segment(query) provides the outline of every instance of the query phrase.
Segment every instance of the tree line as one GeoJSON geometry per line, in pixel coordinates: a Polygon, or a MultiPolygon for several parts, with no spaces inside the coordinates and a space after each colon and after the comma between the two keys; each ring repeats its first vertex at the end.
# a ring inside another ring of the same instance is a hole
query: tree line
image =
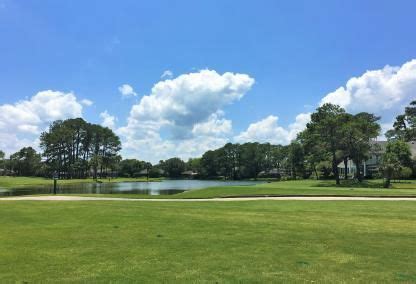
{"type": "Polygon", "coordinates": [[[101,177],[107,176],[115,170],[121,158],[119,152],[121,149],[121,143],[119,137],[109,128],[94,124],[88,123],[80,117],[75,119],[57,120],[51,124],[48,131],[43,132],[40,137],[40,147],[43,152],[42,154],[46,159],[45,163],[47,172],[56,171],[59,176],[69,178],[83,178],[92,175],[96,179],[99,172],[101,177]]]}
{"type": "Polygon", "coordinates": [[[112,176],[135,177],[143,176],[152,177],[164,176],[174,178],[189,176],[203,178],[245,179],[265,177],[292,179],[313,177],[317,179],[333,178],[339,185],[340,181],[339,164],[343,165],[344,169],[342,179],[352,178],[347,169],[350,160],[358,167],[353,177],[361,182],[364,178],[361,164],[372,156],[380,157],[379,174],[385,177],[387,186],[393,177],[415,175],[415,163],[412,159],[409,147],[405,142],[416,140],[416,100],[405,108],[404,114],[397,116],[394,127],[385,134],[389,141],[383,150],[375,141],[380,134],[379,116],[365,112],[350,114],[338,105],[325,104],[317,108],[306,127],[289,145],[274,145],[267,143],[227,143],[223,147],[205,152],[201,157],[190,159],[186,162],[177,157],[161,161],[154,165],[148,162],[135,159],[121,159],[119,153],[121,149],[120,139],[111,129],[87,122],[80,118],[54,121],[40,137],[40,147],[43,153],[37,153],[32,147],[26,147],[11,155],[9,160],[4,160],[4,153],[0,152],[2,163],[0,170],[10,169],[16,175],[29,176],[33,175],[50,176],[54,171],[62,178],[108,177],[112,176]]]}
{"type": "MultiPolygon", "coordinates": [[[[387,133],[388,141],[387,145],[383,146],[375,142],[381,131],[379,123],[380,117],[370,113],[364,112],[353,114],[347,112],[339,106],[331,104],[325,104],[317,108],[315,112],[311,114],[311,119],[304,131],[300,132],[295,140],[288,145],[274,145],[267,143],[248,143],[238,144],[228,143],[221,148],[207,151],[199,158],[190,159],[186,162],[177,157],[162,161],[155,165],[151,166],[153,170],[149,172],[151,176],[158,176],[179,177],[188,172],[194,173],[198,178],[246,179],[263,177],[292,179],[313,177],[317,179],[335,179],[336,183],[340,184],[341,177],[339,171],[340,165],[344,165],[343,179],[355,178],[360,183],[364,178],[363,162],[373,157],[377,157],[379,161],[377,172],[367,173],[367,177],[385,177],[387,187],[392,178],[415,176],[415,162],[411,157],[411,153],[407,142],[416,140],[416,102],[412,102],[405,110],[405,114],[398,116],[394,124],[394,128],[387,133]],[[356,170],[353,174],[347,171],[350,160],[356,165],[356,170]]],[[[122,175],[127,175],[126,171],[121,170],[122,175]]]]}
{"type": "Polygon", "coordinates": [[[55,173],[60,178],[83,178],[91,176],[94,178],[101,177],[106,177],[114,174],[118,167],[121,157],[118,152],[121,150],[121,143],[119,137],[109,128],[87,122],[81,118],[61,120],[54,121],[47,130],[40,135],[40,147],[43,153],[38,153],[31,147],[25,147],[10,156],[8,160],[2,160],[2,171],[21,176],[51,176],[55,173]]]}

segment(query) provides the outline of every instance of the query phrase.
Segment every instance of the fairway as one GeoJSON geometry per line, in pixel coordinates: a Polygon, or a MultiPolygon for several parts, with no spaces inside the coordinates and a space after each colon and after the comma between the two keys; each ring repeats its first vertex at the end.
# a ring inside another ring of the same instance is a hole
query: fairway
{"type": "Polygon", "coordinates": [[[273,182],[251,186],[240,186],[218,187],[187,191],[179,194],[172,195],[171,198],[205,198],[226,197],[259,196],[411,196],[416,197],[416,185],[413,181],[409,182],[395,183],[388,189],[382,188],[382,184],[381,180],[371,180],[361,183],[353,183],[349,181],[342,181],[341,186],[336,186],[334,181],[328,180],[303,180],[283,181],[273,182]]]}
{"type": "Polygon", "coordinates": [[[45,282],[49,281],[84,282],[110,281],[119,282],[187,282],[218,283],[311,282],[416,282],[414,267],[416,260],[416,250],[414,238],[416,234],[416,207],[413,202],[399,201],[335,201],[329,202],[313,201],[274,201],[226,202],[159,203],[102,201],[76,202],[9,201],[0,204],[0,282],[45,282]]]}

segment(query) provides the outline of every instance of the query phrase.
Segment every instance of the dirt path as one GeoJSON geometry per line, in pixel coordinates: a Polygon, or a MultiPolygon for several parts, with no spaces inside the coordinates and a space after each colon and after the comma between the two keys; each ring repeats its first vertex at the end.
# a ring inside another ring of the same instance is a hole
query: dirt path
{"type": "Polygon", "coordinates": [[[100,197],[62,196],[61,196],[21,196],[0,198],[0,202],[3,201],[138,201],[161,202],[210,202],[242,201],[248,201],[271,200],[281,201],[288,200],[320,201],[416,201],[416,198],[402,197],[307,197],[303,196],[293,197],[259,197],[223,198],[201,199],[140,199],[122,198],[100,197]]]}

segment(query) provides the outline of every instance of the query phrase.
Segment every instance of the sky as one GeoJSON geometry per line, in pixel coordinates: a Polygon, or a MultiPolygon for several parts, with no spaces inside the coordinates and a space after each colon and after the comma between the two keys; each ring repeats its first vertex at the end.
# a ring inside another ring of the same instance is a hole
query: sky
{"type": "Polygon", "coordinates": [[[39,136],[53,120],[77,117],[109,127],[121,138],[123,158],[134,158],[154,162],[176,156],[186,159],[199,156],[207,150],[218,148],[228,142],[239,143],[252,141],[288,144],[305,126],[315,108],[326,102],[339,104],[352,113],[367,111],[381,116],[383,132],[390,127],[394,119],[416,95],[416,72],[415,1],[336,1],[243,1],[220,0],[200,1],[62,1],[0,0],[0,148],[8,155],[25,146],[39,147],[39,136]]]}

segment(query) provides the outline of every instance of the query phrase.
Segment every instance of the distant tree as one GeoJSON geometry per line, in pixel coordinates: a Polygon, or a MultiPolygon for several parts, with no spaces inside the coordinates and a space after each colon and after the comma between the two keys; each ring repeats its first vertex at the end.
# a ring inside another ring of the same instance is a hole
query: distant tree
{"type": "Polygon", "coordinates": [[[407,179],[411,177],[412,175],[412,169],[408,167],[405,166],[401,166],[399,169],[399,170],[394,177],[394,179],[407,179]]]}
{"type": "Polygon", "coordinates": [[[290,168],[291,176],[294,179],[296,179],[298,175],[304,175],[305,165],[305,160],[303,148],[301,144],[295,141],[293,141],[290,145],[289,143],[288,152],[288,157],[287,161],[290,168]]]}
{"type": "Polygon", "coordinates": [[[229,179],[236,179],[238,175],[238,170],[241,159],[241,148],[239,144],[226,143],[222,148],[217,150],[217,156],[218,156],[217,160],[219,164],[219,168],[222,175],[229,179]]]}
{"type": "Polygon", "coordinates": [[[1,149],[0,152],[0,158],[1,166],[0,168],[2,171],[3,176],[5,173],[5,160],[4,162],[5,155],[5,151],[4,153],[1,149]]]}
{"type": "Polygon", "coordinates": [[[311,116],[311,120],[307,125],[304,135],[305,136],[320,144],[320,147],[330,154],[331,158],[332,170],[337,184],[340,184],[340,181],[338,169],[338,164],[343,158],[336,154],[342,149],[343,137],[342,125],[344,124],[347,117],[344,109],[336,105],[326,103],[317,109],[311,116]]]}
{"type": "Polygon", "coordinates": [[[270,156],[271,154],[270,159],[271,167],[276,169],[279,175],[280,176],[281,176],[285,173],[284,170],[285,163],[287,159],[288,155],[288,148],[287,146],[277,145],[271,145],[270,156]]]}
{"type": "Polygon", "coordinates": [[[190,158],[186,163],[186,170],[190,170],[194,172],[200,173],[201,171],[201,158],[190,158]]]}
{"type": "Polygon", "coordinates": [[[180,159],[181,158],[174,157],[164,161],[163,166],[166,173],[169,177],[174,178],[180,177],[182,172],[185,170],[185,162],[180,159]]]}
{"type": "Polygon", "coordinates": [[[329,166],[329,171],[327,171],[327,167],[323,167],[323,162],[326,165],[330,164],[330,156],[328,152],[324,147],[324,143],[317,143],[315,139],[314,140],[314,135],[310,135],[310,132],[306,131],[302,131],[304,132],[299,133],[297,139],[301,144],[303,146],[305,163],[304,167],[309,167],[310,172],[314,173],[316,179],[320,179],[321,171],[327,179],[331,172],[331,166],[329,166]]]}
{"type": "Polygon", "coordinates": [[[411,164],[411,153],[408,145],[402,141],[399,140],[395,141],[389,141],[386,147],[386,150],[382,157],[382,161],[380,169],[382,172],[384,179],[385,179],[384,186],[386,188],[390,187],[391,179],[399,175],[401,170],[411,164]]]}
{"type": "Polygon", "coordinates": [[[265,155],[265,148],[260,145],[262,144],[256,143],[246,143],[241,145],[241,156],[240,161],[241,167],[240,172],[242,178],[257,178],[259,173],[263,170],[263,163],[265,155]]]}
{"type": "Polygon", "coordinates": [[[36,152],[32,147],[25,147],[10,156],[11,166],[12,164],[12,169],[17,175],[22,176],[35,176],[38,172],[41,167],[41,155],[36,152]]]}
{"type": "Polygon", "coordinates": [[[161,175],[160,169],[156,166],[152,166],[149,172],[149,177],[152,178],[159,178],[161,175]]]}
{"type": "Polygon", "coordinates": [[[416,141],[416,99],[410,103],[408,107],[405,108],[404,114],[398,115],[393,125],[393,129],[386,132],[386,137],[390,140],[416,141]]]}
{"type": "Polygon", "coordinates": [[[150,172],[152,168],[152,164],[149,162],[145,162],[144,164],[144,168],[146,171],[146,175],[147,181],[149,180],[150,172]]]}
{"type": "MultiPolygon", "coordinates": [[[[121,161],[119,164],[119,175],[123,177],[137,177],[139,176],[141,171],[149,167],[144,161],[140,161],[135,159],[126,159],[121,161]]],[[[150,168],[151,168],[151,164],[149,163],[150,164],[150,168]]]]}
{"type": "Polygon", "coordinates": [[[113,133],[111,129],[94,124],[88,123],[81,118],[61,120],[54,121],[50,126],[49,129],[41,134],[40,141],[40,146],[43,151],[43,156],[46,157],[46,165],[49,169],[49,173],[56,171],[62,176],[69,178],[78,177],[87,177],[91,168],[93,171],[93,177],[97,179],[98,169],[100,177],[106,176],[109,170],[116,168],[119,161],[118,153],[121,149],[121,143],[119,137],[113,133]]]}
{"type": "Polygon", "coordinates": [[[341,151],[343,151],[344,163],[345,165],[345,157],[349,158],[353,161],[357,168],[356,176],[359,181],[362,181],[362,173],[360,168],[363,162],[368,159],[371,148],[371,140],[379,135],[380,127],[377,121],[381,118],[371,114],[363,112],[355,115],[350,115],[348,113],[345,117],[345,123],[341,126],[342,132],[342,140],[341,151]]]}
{"type": "Polygon", "coordinates": [[[217,162],[218,158],[218,154],[217,156],[218,151],[209,150],[203,154],[201,160],[201,164],[202,174],[207,177],[214,177],[218,175],[218,164],[217,162]]]}
{"type": "Polygon", "coordinates": [[[317,171],[319,172],[319,176],[321,177],[321,176],[325,179],[326,179],[330,178],[332,171],[332,165],[330,159],[326,160],[323,160],[319,162],[316,166],[317,171]]]}

